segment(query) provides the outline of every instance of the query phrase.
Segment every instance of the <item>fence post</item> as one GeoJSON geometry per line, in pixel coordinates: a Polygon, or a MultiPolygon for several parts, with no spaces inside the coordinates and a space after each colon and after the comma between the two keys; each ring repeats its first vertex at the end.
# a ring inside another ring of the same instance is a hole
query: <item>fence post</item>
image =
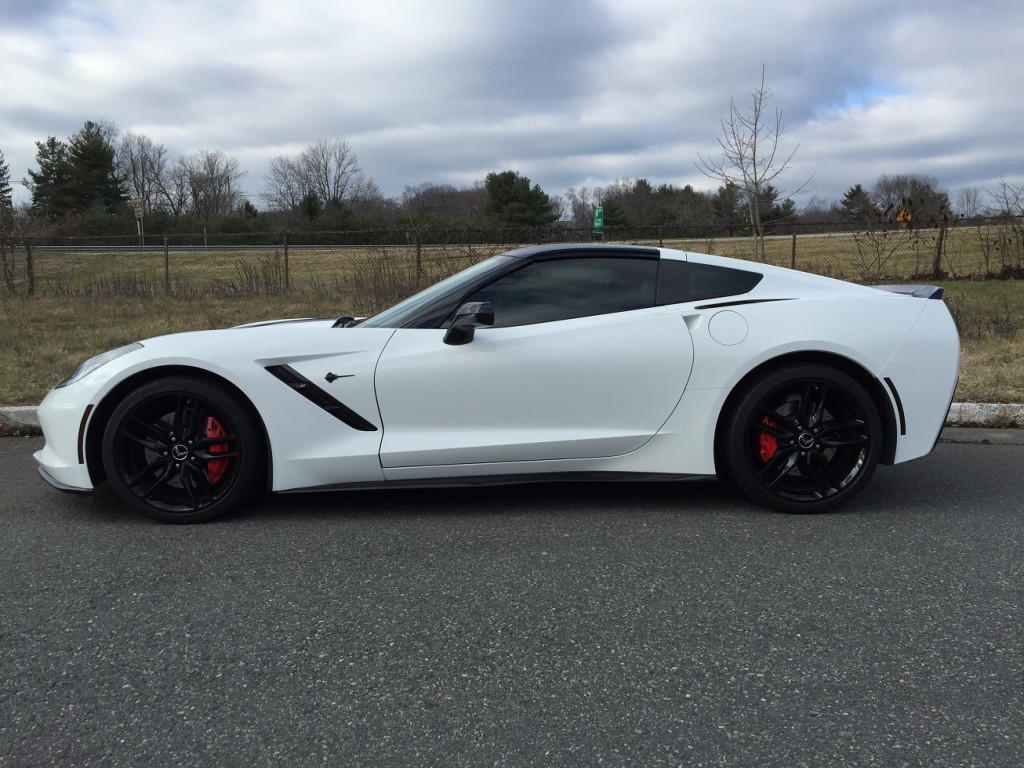
{"type": "Polygon", "coordinates": [[[421,238],[419,233],[417,230],[416,235],[415,268],[415,281],[416,289],[419,290],[422,285],[422,247],[421,238]]]}
{"type": "Polygon", "coordinates": [[[286,231],[283,235],[283,247],[284,269],[284,281],[286,290],[290,289],[289,255],[288,235],[286,231]]]}
{"type": "Polygon", "coordinates": [[[170,281],[169,258],[169,239],[167,235],[164,235],[163,239],[164,251],[164,289],[165,295],[170,295],[170,281]]]}
{"type": "Polygon", "coordinates": [[[26,237],[23,242],[26,253],[26,265],[27,291],[28,295],[34,295],[35,291],[35,273],[33,257],[30,238],[26,237]]]}
{"type": "Polygon", "coordinates": [[[944,247],[944,243],[946,230],[946,223],[944,220],[939,227],[934,258],[933,262],[932,275],[933,279],[937,280],[941,279],[941,265],[944,247]]]}
{"type": "Polygon", "coordinates": [[[791,249],[791,262],[790,267],[795,270],[796,268],[797,240],[797,236],[795,232],[792,234],[791,249]]]}

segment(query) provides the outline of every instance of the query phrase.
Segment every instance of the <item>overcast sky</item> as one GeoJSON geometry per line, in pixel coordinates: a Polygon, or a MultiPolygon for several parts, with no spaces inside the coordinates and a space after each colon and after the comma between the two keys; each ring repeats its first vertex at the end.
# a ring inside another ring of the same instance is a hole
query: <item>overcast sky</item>
{"type": "Polygon", "coordinates": [[[221,150],[249,171],[244,184],[259,208],[268,161],[324,138],[347,139],[365,172],[388,197],[425,182],[471,185],[493,171],[516,169],[552,194],[629,177],[714,190],[693,165],[699,154],[719,156],[717,141],[732,98],[745,106],[764,69],[773,107],[783,110],[787,147],[800,146],[779,188],[794,188],[813,173],[814,195],[833,200],[856,182],[869,187],[882,172],[932,174],[952,194],[964,186],[992,189],[1001,180],[1024,183],[1024,2],[1017,0],[848,1],[542,0],[265,0],[0,0],[0,148],[8,162],[17,200],[29,199],[19,182],[35,164],[36,141],[70,136],[87,120],[111,122],[164,144],[172,158],[201,149],[221,150]]]}

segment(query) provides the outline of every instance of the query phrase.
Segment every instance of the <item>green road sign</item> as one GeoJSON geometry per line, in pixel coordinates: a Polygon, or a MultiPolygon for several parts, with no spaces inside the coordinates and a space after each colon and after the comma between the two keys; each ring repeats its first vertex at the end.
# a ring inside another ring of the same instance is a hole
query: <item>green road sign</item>
{"type": "Polygon", "coordinates": [[[597,207],[593,219],[593,233],[599,234],[603,233],[604,225],[604,215],[602,207],[597,207]]]}

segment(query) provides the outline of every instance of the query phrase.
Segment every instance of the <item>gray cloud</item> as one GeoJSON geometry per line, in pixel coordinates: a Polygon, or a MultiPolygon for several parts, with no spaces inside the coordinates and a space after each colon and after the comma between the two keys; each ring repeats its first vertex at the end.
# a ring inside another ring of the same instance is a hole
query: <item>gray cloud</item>
{"type": "Polygon", "coordinates": [[[712,154],[731,99],[744,106],[764,67],[773,105],[783,111],[790,145],[801,144],[789,175],[794,185],[813,173],[817,195],[835,198],[853,183],[871,184],[879,174],[912,171],[932,174],[952,190],[964,185],[994,186],[1000,177],[1024,182],[1019,136],[1024,110],[1017,96],[1024,88],[1018,45],[1024,31],[1024,9],[1017,0],[994,0],[983,7],[949,1],[892,3],[868,0],[852,5],[800,0],[777,5],[740,0],[725,5],[667,0],[571,0],[555,3],[538,0],[437,0],[428,7],[413,0],[381,0],[372,4],[320,3],[309,0],[278,4],[168,0],[143,4],[104,0],[87,4],[15,0],[6,4],[0,44],[7,53],[0,107],[0,146],[17,181],[34,165],[35,141],[70,135],[86,120],[108,120],[165,144],[173,155],[209,147],[238,158],[249,171],[246,184],[258,195],[268,161],[326,136],[348,139],[366,171],[388,195],[425,181],[471,183],[490,171],[515,167],[556,195],[571,186],[606,184],[621,176],[712,188],[693,166],[698,154],[712,154]]]}

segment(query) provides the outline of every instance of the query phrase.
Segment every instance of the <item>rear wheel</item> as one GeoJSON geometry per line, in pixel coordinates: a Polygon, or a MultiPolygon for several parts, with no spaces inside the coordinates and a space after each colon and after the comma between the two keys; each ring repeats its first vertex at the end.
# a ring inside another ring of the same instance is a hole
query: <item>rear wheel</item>
{"type": "Polygon", "coordinates": [[[134,509],[157,521],[177,523],[205,522],[220,516],[242,503],[256,485],[264,462],[263,440],[255,421],[227,390],[212,383],[189,377],[175,377],[148,382],[130,393],[113,412],[104,432],[102,455],[106,476],[114,493],[134,509]]]}
{"type": "Polygon", "coordinates": [[[724,426],[719,457],[725,474],[752,500],[788,512],[819,512],[833,509],[856,495],[869,480],[878,463],[882,442],[881,422],[873,402],[860,384],[846,374],[829,366],[808,364],[778,370],[741,391],[724,426]]]}

